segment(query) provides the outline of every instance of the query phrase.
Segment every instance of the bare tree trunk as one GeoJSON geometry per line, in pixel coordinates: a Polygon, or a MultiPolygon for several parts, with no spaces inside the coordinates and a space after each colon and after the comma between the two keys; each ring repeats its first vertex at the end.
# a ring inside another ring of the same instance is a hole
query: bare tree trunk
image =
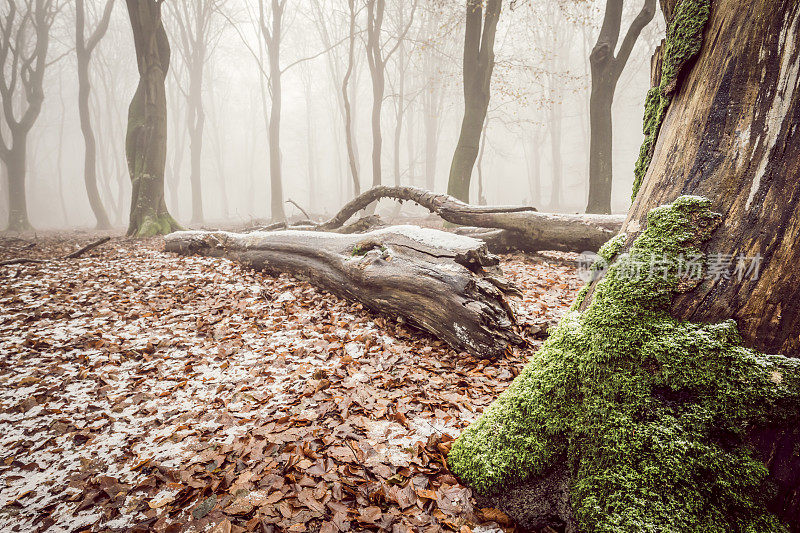
{"type": "Polygon", "coordinates": [[[348,0],[349,10],[349,37],[348,60],[346,73],[343,80],[341,89],[345,113],[345,134],[349,166],[355,197],[361,194],[360,186],[359,168],[355,146],[353,127],[353,115],[349,93],[350,87],[350,81],[354,67],[356,20],[355,0],[348,0]]]}
{"type": "Polygon", "coordinates": [[[271,220],[276,221],[282,221],[286,219],[284,204],[281,152],[280,145],[282,100],[282,71],[280,65],[280,52],[282,41],[283,18],[287,0],[270,0],[270,12],[271,24],[268,28],[266,14],[264,8],[264,0],[260,0],[259,4],[261,17],[260,21],[262,33],[266,43],[269,63],[269,75],[271,105],[269,119],[269,142],[271,209],[271,220]]]}
{"type": "Polygon", "coordinates": [[[385,87],[384,59],[382,53],[380,40],[385,10],[385,0],[367,0],[367,57],[371,76],[373,104],[371,115],[371,125],[373,146],[372,157],[373,186],[381,186],[382,178],[382,137],[381,116],[385,87]]]}
{"type": "Polygon", "coordinates": [[[27,206],[26,179],[27,132],[12,130],[12,140],[13,146],[5,160],[8,178],[9,204],[9,211],[8,230],[13,231],[24,231],[32,229],[29,219],[27,206]]]}
{"type": "Polygon", "coordinates": [[[551,174],[551,190],[550,207],[551,211],[558,211],[561,207],[563,180],[562,141],[562,113],[560,108],[560,104],[553,103],[549,111],[550,121],[550,138],[551,160],[552,165],[551,174]]]}
{"type": "Polygon", "coordinates": [[[488,0],[484,17],[482,0],[466,0],[466,25],[463,64],[463,75],[465,110],[459,139],[454,155],[449,175],[448,194],[468,203],[471,178],[475,162],[478,156],[481,135],[489,104],[491,78],[494,67],[494,42],[502,4],[502,0],[488,0]]]}
{"type": "Polygon", "coordinates": [[[592,85],[590,103],[590,185],[587,213],[596,213],[607,214],[611,213],[611,205],[613,162],[613,140],[612,107],[617,83],[626,65],[636,41],[643,30],[655,16],[656,0],[645,0],[643,8],[631,25],[617,54],[616,49],[620,34],[623,6],[623,0],[607,0],[603,25],[597,42],[590,56],[592,79],[592,85]]]}
{"type": "Polygon", "coordinates": [[[126,0],[134,37],[140,80],[129,109],[126,151],[129,171],[132,184],[132,196],[128,235],[138,237],[147,237],[159,234],[166,234],[181,228],[167,210],[164,195],[164,174],[166,162],[167,116],[165,82],[170,60],[170,48],[161,17],[161,2],[157,0],[126,0]]]}
{"type": "Polygon", "coordinates": [[[27,210],[26,187],[26,168],[28,135],[40,114],[44,100],[43,83],[47,60],[51,29],[59,7],[54,0],[42,0],[23,2],[8,0],[0,22],[0,101],[5,128],[0,128],[0,158],[5,164],[8,175],[9,206],[8,229],[14,231],[23,231],[31,229],[27,210]],[[10,141],[5,140],[5,130],[9,131],[10,141]]]}
{"type": "Polygon", "coordinates": [[[89,72],[90,63],[93,51],[107,31],[114,0],[108,0],[101,20],[95,30],[87,40],[85,36],[85,14],[84,0],[76,0],[76,49],[79,91],[79,113],[81,128],[85,144],[84,173],[84,179],[90,205],[96,219],[97,229],[108,229],[111,225],[99,194],[97,183],[97,153],[95,136],[91,123],[90,100],[91,86],[89,72]]]}

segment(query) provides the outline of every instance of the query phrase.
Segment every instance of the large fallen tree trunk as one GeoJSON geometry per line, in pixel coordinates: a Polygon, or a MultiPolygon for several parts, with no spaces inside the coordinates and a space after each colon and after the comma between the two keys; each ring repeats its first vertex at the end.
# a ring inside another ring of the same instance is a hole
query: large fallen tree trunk
{"type": "Polygon", "coordinates": [[[340,228],[353,216],[374,202],[385,198],[414,202],[453,224],[503,230],[502,235],[493,235],[491,243],[501,249],[517,249],[523,251],[551,250],[573,252],[596,251],[606,242],[619,232],[625,217],[602,215],[578,215],[542,213],[531,207],[477,206],[464,203],[448,195],[434,193],[414,187],[397,187],[379,186],[368,191],[346,204],[336,216],[317,228],[321,230],[330,231],[340,228]]]}
{"type": "Polygon", "coordinates": [[[400,226],[358,235],[349,235],[309,231],[282,231],[241,234],[222,232],[177,232],[166,237],[166,250],[185,255],[195,254],[233,259],[253,268],[274,274],[287,273],[347,299],[357,301],[378,312],[400,317],[443,340],[455,349],[486,358],[500,357],[511,345],[522,344],[522,339],[515,331],[516,321],[501,289],[507,286],[503,280],[494,276],[499,260],[487,252],[485,244],[477,240],[440,231],[409,226],[400,226]]]}

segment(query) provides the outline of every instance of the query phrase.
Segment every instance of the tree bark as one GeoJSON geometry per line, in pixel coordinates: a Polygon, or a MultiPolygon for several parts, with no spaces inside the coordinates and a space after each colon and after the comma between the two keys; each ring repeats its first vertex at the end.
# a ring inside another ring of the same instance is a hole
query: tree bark
{"type": "Polygon", "coordinates": [[[465,110],[459,139],[451,165],[448,184],[448,194],[464,202],[469,202],[470,183],[475,162],[478,156],[481,136],[489,105],[491,76],[494,68],[494,44],[497,26],[501,10],[502,0],[487,0],[485,14],[482,0],[466,0],[466,24],[463,61],[463,77],[465,110]]]}
{"type": "Polygon", "coordinates": [[[603,24],[596,44],[590,56],[592,83],[590,102],[590,171],[589,200],[586,213],[611,214],[611,204],[613,169],[613,136],[612,107],[617,84],[639,35],[655,16],[656,0],[645,0],[641,11],[631,25],[618,52],[616,50],[620,35],[623,0],[607,0],[603,24]]]}
{"type": "Polygon", "coordinates": [[[109,219],[99,194],[97,182],[97,156],[96,141],[91,122],[90,101],[91,85],[89,73],[89,68],[92,54],[95,48],[107,31],[114,0],[107,0],[102,17],[95,30],[87,40],[85,34],[85,14],[84,0],[76,0],[76,50],[79,91],[79,114],[81,129],[85,144],[84,169],[84,180],[90,205],[95,217],[97,229],[107,229],[111,227],[109,219]]]}
{"type": "Polygon", "coordinates": [[[686,192],[714,199],[714,210],[723,214],[726,222],[709,243],[709,249],[724,256],[733,255],[734,268],[740,255],[763,257],[759,279],[740,281],[737,275],[708,282],[676,301],[673,309],[676,316],[702,322],[734,317],[748,346],[770,353],[800,357],[800,248],[793,243],[800,232],[800,129],[800,6],[796,0],[754,1],[744,10],[733,0],[715,0],[706,34],[725,46],[704,46],[695,66],[681,79],[658,138],[655,154],[640,192],[631,209],[626,225],[628,233],[643,225],[645,212],[686,192]]]}
{"type": "Polygon", "coordinates": [[[0,158],[5,163],[8,179],[8,200],[9,204],[8,229],[12,231],[23,231],[32,229],[28,216],[26,190],[27,139],[30,131],[40,115],[44,98],[43,85],[50,39],[50,32],[59,7],[54,0],[39,0],[35,2],[21,2],[11,0],[3,10],[0,26],[0,102],[5,128],[0,128],[0,158]],[[6,130],[10,138],[6,139],[6,130]]]}
{"type": "MultiPolygon", "coordinates": [[[[624,226],[624,237],[613,254],[624,264],[636,250],[635,239],[645,237],[645,249],[676,238],[683,248],[701,250],[706,259],[702,277],[684,287],[680,276],[661,308],[665,315],[648,334],[641,334],[627,353],[654,365],[647,373],[667,376],[652,357],[652,346],[663,342],[670,379],[684,371],[691,384],[688,388],[655,387],[648,398],[662,409],[695,409],[704,390],[702,366],[679,368],[687,351],[700,350],[702,363],[719,364],[719,372],[711,376],[712,390],[716,380],[728,380],[722,397],[743,393],[747,410],[733,413],[736,426],[705,434],[706,439],[688,443],[679,436],[692,425],[681,422],[665,441],[638,454],[637,461],[652,453],[660,467],[650,471],[653,477],[675,474],[675,448],[692,449],[698,444],[725,453],[735,450],[735,461],[715,466],[731,473],[755,463],[765,474],[744,493],[757,507],[737,517],[738,496],[724,503],[731,512],[713,515],[718,530],[800,531],[800,406],[798,399],[800,344],[800,251],[795,242],[800,230],[800,26],[799,0],[754,0],[744,10],[737,0],[714,0],[707,25],[687,16],[699,3],[687,0],[661,2],[670,25],[668,40],[658,57],[670,100],[648,170],[624,226]],[[708,198],[715,222],[696,210],[688,219],[692,230],[671,226],[663,206],[677,201],[698,202],[698,196],[708,198]],[[707,354],[699,336],[689,343],[659,326],[667,323],[702,330],[706,336],[725,330],[730,331],[727,353],[712,345],[707,354]],[[762,518],[763,512],[789,526],[744,527],[762,518]],[[694,61],[693,45],[703,43],[694,61]],[[690,243],[701,235],[702,249],[690,243]],[[752,374],[746,379],[736,373],[743,370],[752,374]]],[[[490,499],[528,525],[550,525],[568,531],[579,531],[572,509],[583,502],[570,501],[580,469],[563,456],[553,468],[504,487],[490,499]]],[[[581,322],[603,310],[593,306],[600,297],[635,295],[635,274],[623,279],[618,269],[613,279],[620,286],[592,284],[578,308],[581,322]]],[[[645,514],[648,500],[661,504],[673,495],[665,489],[652,500],[641,491],[631,497],[643,507],[628,512],[645,514]]],[[[705,473],[687,484],[700,495],[718,476],[705,473]]],[[[615,335],[613,322],[591,333],[619,350],[619,346],[606,339],[615,335]]],[[[610,465],[620,450],[611,442],[597,453],[610,465]]],[[[630,362],[616,352],[612,379],[625,379],[620,369],[630,362]]],[[[700,500],[686,516],[697,521],[709,519],[700,500]]],[[[643,324],[653,310],[629,308],[643,324]]],[[[682,464],[676,468],[691,476],[693,469],[682,464]]],[[[620,429],[619,447],[624,445],[626,430],[620,429]]],[[[718,492],[707,503],[718,504],[718,492]]],[[[675,516],[660,516],[664,524],[675,516]]],[[[734,492],[744,484],[732,483],[734,492]]]]}
{"type": "Polygon", "coordinates": [[[385,87],[385,66],[380,39],[383,24],[386,0],[367,0],[367,38],[366,47],[368,62],[371,78],[373,103],[371,115],[371,123],[373,147],[372,156],[373,186],[379,186],[382,182],[382,137],[381,116],[385,87]]]}
{"type": "Polygon", "coordinates": [[[348,161],[353,188],[355,196],[359,196],[361,192],[358,161],[356,153],[353,128],[353,118],[352,107],[349,96],[350,80],[353,73],[355,57],[356,21],[356,17],[355,0],[348,0],[349,12],[349,29],[348,60],[346,72],[342,82],[341,90],[345,115],[345,134],[347,149],[348,161]]]}
{"type": "Polygon", "coordinates": [[[434,230],[403,226],[357,235],[289,231],[236,234],[220,232],[181,232],[168,236],[165,250],[182,254],[196,254],[233,259],[250,267],[276,274],[287,273],[350,300],[359,302],[375,311],[404,319],[443,340],[455,349],[480,357],[491,358],[502,356],[510,346],[519,344],[523,340],[514,332],[515,318],[499,287],[504,284],[490,276],[500,261],[487,253],[485,245],[479,241],[434,230]]]}
{"type": "Polygon", "coordinates": [[[510,247],[526,251],[551,250],[576,252],[595,251],[618,232],[624,217],[592,215],[571,215],[540,213],[531,207],[476,206],[464,203],[448,195],[438,194],[412,187],[382,187],[371,189],[349,203],[332,219],[317,228],[324,231],[331,231],[343,226],[352,216],[372,203],[384,198],[392,198],[399,201],[412,201],[438,215],[447,222],[462,225],[505,230],[509,233],[500,239],[510,247]]]}
{"type": "Polygon", "coordinates": [[[170,61],[170,48],[161,17],[162,2],[157,0],[126,0],[133,32],[140,80],[129,109],[126,149],[129,172],[132,184],[132,196],[128,235],[136,237],[147,237],[159,234],[166,234],[181,228],[167,210],[164,195],[164,177],[166,161],[167,115],[165,81],[170,61]]]}

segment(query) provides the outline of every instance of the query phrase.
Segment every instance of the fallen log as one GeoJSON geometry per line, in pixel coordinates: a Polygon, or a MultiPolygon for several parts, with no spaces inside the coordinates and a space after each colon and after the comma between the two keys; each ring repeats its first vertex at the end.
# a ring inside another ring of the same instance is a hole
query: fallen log
{"type": "Polygon", "coordinates": [[[240,234],[221,232],[177,232],[166,237],[166,251],[187,255],[195,254],[233,259],[249,267],[275,274],[286,273],[347,299],[359,302],[377,312],[399,317],[447,342],[452,348],[483,358],[500,357],[512,345],[520,345],[525,341],[515,332],[516,322],[513,312],[504,297],[505,282],[497,277],[499,260],[488,252],[485,244],[472,238],[411,226],[398,226],[362,234],[344,234],[294,230],[240,234]]]}
{"type": "Polygon", "coordinates": [[[380,199],[389,198],[401,201],[412,201],[453,224],[503,230],[501,234],[493,235],[491,242],[493,247],[526,251],[550,250],[572,252],[596,251],[620,231],[625,217],[610,215],[573,215],[538,212],[534,207],[480,206],[466,204],[446,194],[438,194],[414,187],[396,187],[380,186],[367,191],[344,206],[336,216],[316,228],[323,231],[333,231],[344,225],[353,215],[380,199]]]}

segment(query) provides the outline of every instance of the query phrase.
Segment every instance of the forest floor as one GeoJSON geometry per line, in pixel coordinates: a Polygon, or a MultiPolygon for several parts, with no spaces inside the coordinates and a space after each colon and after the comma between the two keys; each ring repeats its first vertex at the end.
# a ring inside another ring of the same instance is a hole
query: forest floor
{"type": "MultiPolygon", "coordinates": [[[[98,237],[87,234],[43,234],[27,239],[0,237],[0,261],[21,256],[48,261],[0,268],[0,531],[253,531],[330,532],[354,530],[491,532],[511,529],[507,517],[495,510],[477,508],[469,490],[448,473],[444,459],[452,441],[519,373],[532,351],[521,351],[493,363],[457,354],[432,337],[287,277],[273,278],[224,260],[176,256],[163,252],[163,240],[135,241],[116,239],[76,260],[57,260],[98,237]]],[[[517,304],[546,325],[564,314],[581,285],[568,255],[555,254],[544,257],[505,256],[502,268],[525,294],[517,304]]]]}

